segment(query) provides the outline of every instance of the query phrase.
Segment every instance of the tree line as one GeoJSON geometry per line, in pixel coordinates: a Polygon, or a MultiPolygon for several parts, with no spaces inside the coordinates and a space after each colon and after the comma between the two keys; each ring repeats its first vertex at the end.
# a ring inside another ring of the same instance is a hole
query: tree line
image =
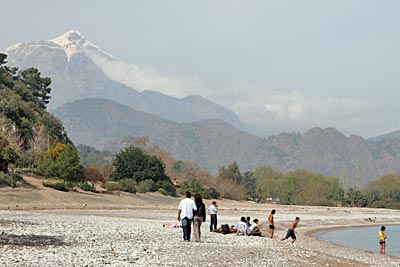
{"type": "Polygon", "coordinates": [[[347,186],[336,177],[331,177],[303,170],[297,170],[285,173],[278,172],[269,167],[260,167],[253,171],[241,172],[236,162],[220,167],[217,175],[212,175],[198,166],[197,162],[176,160],[167,152],[161,149],[155,144],[150,144],[148,137],[127,137],[114,147],[124,147],[118,151],[101,151],[86,145],[73,146],[61,122],[45,109],[50,100],[51,84],[50,78],[42,77],[40,72],[34,68],[20,70],[6,66],[7,55],[0,53],[0,185],[16,186],[22,180],[17,171],[28,171],[45,178],[56,178],[57,183],[45,182],[47,186],[66,191],[78,186],[85,190],[97,192],[96,186],[101,185],[110,191],[121,190],[134,193],[139,192],[159,192],[166,195],[175,196],[188,190],[194,193],[200,193],[206,198],[257,199],[295,205],[320,205],[400,208],[400,174],[387,174],[372,182],[362,189],[347,186]]]}

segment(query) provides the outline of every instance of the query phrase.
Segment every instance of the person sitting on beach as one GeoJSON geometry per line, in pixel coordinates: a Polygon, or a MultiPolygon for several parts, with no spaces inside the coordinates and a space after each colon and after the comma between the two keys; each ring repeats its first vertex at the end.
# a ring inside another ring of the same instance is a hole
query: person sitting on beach
{"type": "Polygon", "coordinates": [[[243,235],[247,236],[248,234],[248,227],[247,222],[245,217],[241,217],[240,221],[237,226],[236,229],[237,227],[237,235],[243,235]]]}
{"type": "Polygon", "coordinates": [[[386,239],[385,226],[382,226],[381,229],[378,234],[379,235],[380,253],[381,254],[385,254],[385,248],[386,246],[385,241],[386,239]]]}
{"type": "Polygon", "coordinates": [[[179,223],[175,223],[173,224],[163,224],[163,227],[166,228],[181,228],[181,225],[179,223]]]}
{"type": "Polygon", "coordinates": [[[254,219],[252,224],[249,228],[248,231],[248,235],[259,236],[261,236],[261,232],[260,230],[262,226],[263,225],[259,224],[259,220],[258,219],[254,219]]]}
{"type": "Polygon", "coordinates": [[[250,227],[251,225],[251,218],[248,216],[246,219],[247,227],[250,227]]]}
{"type": "Polygon", "coordinates": [[[293,241],[292,242],[293,244],[296,240],[295,229],[296,228],[298,223],[300,220],[300,218],[298,217],[296,217],[294,222],[292,222],[289,228],[285,237],[280,240],[282,241],[288,239],[290,237],[291,237],[293,241]]]}

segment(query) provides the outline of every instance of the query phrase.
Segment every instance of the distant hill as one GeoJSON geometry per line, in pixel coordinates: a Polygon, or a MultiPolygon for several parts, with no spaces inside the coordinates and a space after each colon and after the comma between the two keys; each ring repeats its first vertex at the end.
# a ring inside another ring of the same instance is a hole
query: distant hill
{"type": "Polygon", "coordinates": [[[177,159],[197,161],[202,167],[216,173],[219,166],[225,166],[236,161],[242,171],[253,170],[261,166],[269,166],[280,171],[287,171],[297,169],[304,169],[329,175],[341,177],[348,181],[359,176],[364,184],[387,173],[400,172],[400,139],[386,140],[371,142],[357,136],[347,137],[333,128],[312,128],[303,134],[295,133],[282,133],[265,139],[243,132],[220,120],[207,120],[190,123],[177,123],[146,113],[137,111],[128,106],[122,105],[109,100],[99,99],[85,99],[65,104],[54,110],[53,114],[60,118],[67,130],[68,134],[75,144],[83,143],[102,149],[106,148],[110,142],[116,142],[129,135],[138,136],[148,136],[150,140],[169,152],[177,159]]]}
{"type": "Polygon", "coordinates": [[[378,141],[386,139],[396,139],[400,138],[400,130],[396,130],[398,131],[395,131],[385,134],[375,137],[367,139],[370,141],[378,141]]]}
{"type": "Polygon", "coordinates": [[[137,110],[151,113],[163,118],[179,122],[190,122],[213,118],[220,119],[237,127],[242,126],[235,113],[200,96],[190,96],[180,99],[165,95],[159,92],[147,91],[140,92],[108,77],[103,70],[101,66],[93,59],[100,58],[107,62],[120,62],[118,59],[105,52],[87,40],[77,31],[72,30],[52,40],[43,40],[27,43],[16,44],[6,49],[10,66],[22,68],[34,67],[40,69],[42,75],[52,79],[51,101],[49,105],[50,110],[65,103],[85,98],[104,98],[128,105],[137,110]]]}

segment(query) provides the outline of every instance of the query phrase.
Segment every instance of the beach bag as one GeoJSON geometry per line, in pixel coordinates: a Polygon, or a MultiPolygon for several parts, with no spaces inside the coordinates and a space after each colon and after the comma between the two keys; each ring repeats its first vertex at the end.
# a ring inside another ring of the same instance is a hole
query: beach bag
{"type": "Polygon", "coordinates": [[[230,232],[230,228],[228,224],[223,224],[221,225],[222,233],[225,234],[229,234],[230,232]]]}

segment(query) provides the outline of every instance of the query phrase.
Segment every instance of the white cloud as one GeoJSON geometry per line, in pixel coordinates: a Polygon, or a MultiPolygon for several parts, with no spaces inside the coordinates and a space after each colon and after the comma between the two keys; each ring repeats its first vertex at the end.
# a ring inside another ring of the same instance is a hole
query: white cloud
{"type": "Polygon", "coordinates": [[[297,91],[293,90],[285,90],[269,89],[261,84],[249,83],[240,83],[219,92],[215,97],[222,105],[228,106],[237,113],[242,122],[249,128],[260,133],[269,134],[285,131],[305,131],[312,127],[333,127],[350,134],[359,132],[356,130],[368,126],[368,118],[374,106],[365,99],[361,99],[345,97],[326,97],[308,96],[297,91]]]}
{"type": "Polygon", "coordinates": [[[129,64],[114,58],[111,58],[104,54],[97,51],[86,51],[86,53],[93,61],[98,66],[99,66],[110,79],[120,82],[139,91],[148,90],[158,91],[171,96],[178,97],[182,97],[193,94],[193,92],[201,92],[201,83],[194,77],[182,77],[175,75],[169,75],[165,74],[151,66],[141,66],[134,64],[129,64]]]}
{"type": "Polygon", "coordinates": [[[368,112],[372,106],[367,100],[344,97],[326,97],[308,96],[298,91],[292,90],[279,90],[269,88],[263,84],[252,82],[242,82],[222,88],[214,89],[207,88],[203,83],[196,78],[190,77],[181,77],[177,75],[168,75],[150,66],[141,66],[134,64],[128,64],[104,54],[96,52],[86,52],[90,57],[105,73],[108,77],[140,91],[147,90],[152,90],[176,97],[181,97],[198,94],[203,96],[234,111],[239,117],[241,121],[249,130],[260,135],[267,135],[285,131],[291,132],[304,131],[312,127],[334,127],[349,134],[356,133],[355,129],[365,127],[368,123],[368,112]]]}

